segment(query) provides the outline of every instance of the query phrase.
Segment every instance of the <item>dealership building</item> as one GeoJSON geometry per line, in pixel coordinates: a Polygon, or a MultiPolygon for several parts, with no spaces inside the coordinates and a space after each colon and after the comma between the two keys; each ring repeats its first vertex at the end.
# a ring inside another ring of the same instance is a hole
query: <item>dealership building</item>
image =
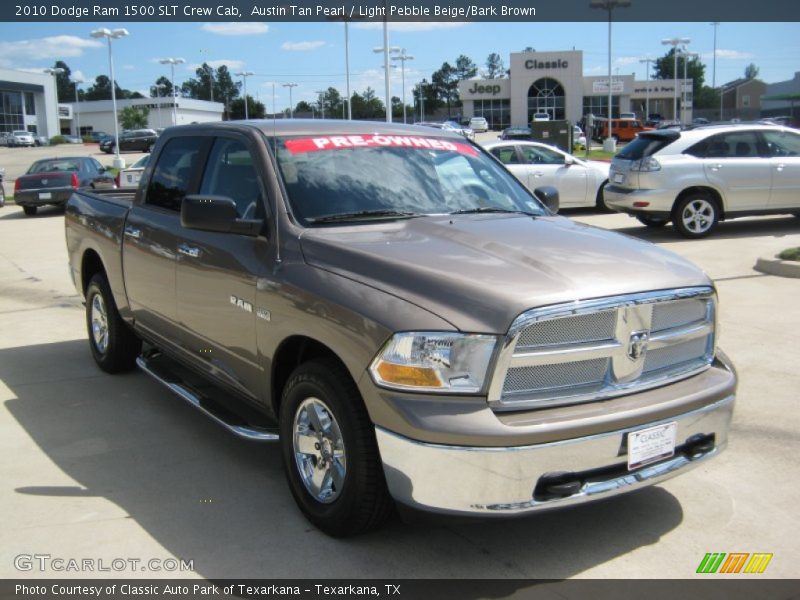
{"type": "Polygon", "coordinates": [[[71,115],[68,107],[57,104],[54,78],[51,74],[31,72],[0,68],[0,132],[9,132],[17,130],[25,130],[40,136],[52,137],[60,132],[60,118],[62,114],[69,119],[71,115]]]}
{"type": "MultiPolygon", "coordinates": [[[[148,109],[148,128],[159,129],[170,126],[223,120],[224,103],[213,102],[179,97],[163,97],[159,98],[117,99],[117,113],[128,107],[142,107],[148,109]]],[[[99,100],[95,101],[84,101],[69,105],[83,135],[96,131],[114,133],[114,116],[112,100],[99,100]]]]}
{"type": "MultiPolygon", "coordinates": [[[[547,112],[553,120],[568,120],[575,123],[589,114],[601,117],[609,116],[608,99],[609,87],[608,76],[585,76],[583,69],[583,51],[572,50],[557,52],[527,52],[511,53],[509,77],[500,79],[472,79],[459,82],[459,96],[463,104],[462,117],[484,116],[494,130],[512,126],[527,126],[532,120],[534,112],[547,112]]],[[[673,108],[676,83],[672,80],[637,81],[633,75],[613,75],[611,83],[612,102],[611,115],[616,118],[620,113],[633,112],[640,118],[645,118],[649,101],[649,114],[658,113],[665,119],[675,119],[673,108]]],[[[687,121],[692,119],[692,80],[679,79],[677,93],[677,118],[687,121]],[[682,90],[686,91],[686,110],[682,113],[681,96],[682,90]]]]}

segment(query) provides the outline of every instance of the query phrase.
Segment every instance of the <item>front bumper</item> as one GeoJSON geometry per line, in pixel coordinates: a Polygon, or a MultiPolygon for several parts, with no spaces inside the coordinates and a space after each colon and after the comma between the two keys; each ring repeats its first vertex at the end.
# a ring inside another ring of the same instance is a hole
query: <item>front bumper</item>
{"type": "Polygon", "coordinates": [[[433,512],[490,516],[506,516],[581,503],[622,493],[660,482],[686,471],[719,453],[726,447],[734,400],[732,394],[705,406],[673,417],[614,431],[548,443],[509,447],[475,447],[443,445],[419,442],[376,426],[376,434],[389,490],[396,501],[412,507],[433,512]],[[677,422],[676,448],[674,457],[627,472],[627,433],[670,422],[677,422]]]}

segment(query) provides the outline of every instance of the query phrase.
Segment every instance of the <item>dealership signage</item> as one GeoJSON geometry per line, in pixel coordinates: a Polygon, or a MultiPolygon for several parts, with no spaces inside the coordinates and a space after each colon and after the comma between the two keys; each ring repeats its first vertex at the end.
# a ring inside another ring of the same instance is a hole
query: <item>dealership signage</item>
{"type": "MultiPolygon", "coordinates": [[[[609,89],[608,84],[608,80],[602,79],[593,81],[592,86],[592,91],[597,94],[604,93],[608,93],[609,89]]],[[[613,79],[612,82],[611,89],[612,93],[622,93],[624,90],[624,82],[620,79],[613,79]]]]}
{"type": "Polygon", "coordinates": [[[544,61],[533,59],[527,59],[524,64],[525,68],[530,70],[557,69],[567,69],[569,64],[568,61],[561,59],[544,61]]]}
{"type": "Polygon", "coordinates": [[[475,83],[472,88],[467,91],[472,94],[488,94],[494,96],[500,93],[502,88],[499,84],[481,84],[475,83]]]}

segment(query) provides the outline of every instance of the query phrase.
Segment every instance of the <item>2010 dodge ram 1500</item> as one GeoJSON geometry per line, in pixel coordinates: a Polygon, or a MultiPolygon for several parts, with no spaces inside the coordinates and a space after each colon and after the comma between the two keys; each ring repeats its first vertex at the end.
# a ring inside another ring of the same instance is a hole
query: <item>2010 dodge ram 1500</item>
{"type": "Polygon", "coordinates": [[[66,234],[74,283],[85,299],[90,349],[100,368],[112,373],[138,366],[235,432],[251,439],[280,440],[290,490],[306,517],[332,535],[349,535],[379,525],[396,502],[425,510],[478,515],[511,515],[588,501],[661,481],[718,454],[726,445],[736,386],[736,374],[716,345],[716,296],[711,281],[692,264],[651,244],[576,223],[552,213],[484,150],[459,136],[421,128],[374,123],[290,120],[219,123],[170,128],[159,139],[136,194],[76,192],[67,205],[66,234]]]}

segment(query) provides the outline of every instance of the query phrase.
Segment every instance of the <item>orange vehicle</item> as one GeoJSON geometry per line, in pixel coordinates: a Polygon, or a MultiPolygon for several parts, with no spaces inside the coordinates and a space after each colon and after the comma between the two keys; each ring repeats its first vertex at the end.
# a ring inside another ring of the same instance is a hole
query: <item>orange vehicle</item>
{"type": "MultiPolygon", "coordinates": [[[[612,137],[617,141],[630,141],[634,139],[639,132],[646,131],[650,131],[654,128],[644,126],[640,120],[622,119],[611,119],[612,131],[612,137]]],[[[595,129],[596,139],[601,140],[608,137],[608,119],[599,120],[595,129]]]]}

